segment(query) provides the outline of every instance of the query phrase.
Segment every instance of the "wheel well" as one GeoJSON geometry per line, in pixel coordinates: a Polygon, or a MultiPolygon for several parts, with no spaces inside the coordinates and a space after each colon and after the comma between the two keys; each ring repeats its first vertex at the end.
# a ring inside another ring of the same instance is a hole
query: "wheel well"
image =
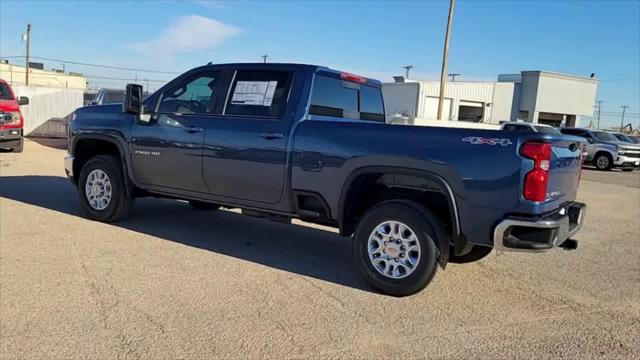
{"type": "Polygon", "coordinates": [[[99,155],[112,155],[120,158],[121,156],[118,146],[110,141],[98,139],[82,139],[77,142],[74,147],[74,153],[73,172],[75,181],[77,182],[81,170],[86,162],[93,157],[99,155]]]}
{"type": "Polygon", "coordinates": [[[410,200],[420,203],[429,209],[442,223],[448,235],[452,235],[454,230],[454,216],[448,196],[444,194],[441,184],[426,178],[409,175],[386,173],[368,173],[356,177],[350,184],[343,202],[340,232],[344,235],[352,235],[361,216],[371,207],[379,202],[397,199],[410,200]]]}
{"type": "Polygon", "coordinates": [[[593,159],[595,159],[601,155],[603,155],[603,154],[613,159],[613,157],[609,152],[600,150],[601,151],[596,152],[596,153],[593,159]]]}

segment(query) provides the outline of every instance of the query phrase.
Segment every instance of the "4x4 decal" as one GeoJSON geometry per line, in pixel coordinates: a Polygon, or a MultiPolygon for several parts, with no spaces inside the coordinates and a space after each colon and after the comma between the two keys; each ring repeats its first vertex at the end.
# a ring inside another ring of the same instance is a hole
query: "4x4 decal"
{"type": "Polygon", "coordinates": [[[507,146],[512,144],[512,143],[510,139],[498,138],[493,138],[473,137],[466,137],[461,140],[475,145],[482,144],[486,144],[494,146],[495,145],[507,146]]]}

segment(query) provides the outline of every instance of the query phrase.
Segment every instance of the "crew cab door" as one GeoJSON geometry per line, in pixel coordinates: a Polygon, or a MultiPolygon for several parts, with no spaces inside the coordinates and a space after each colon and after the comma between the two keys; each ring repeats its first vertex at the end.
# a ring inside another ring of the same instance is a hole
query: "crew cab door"
{"type": "Polygon", "coordinates": [[[206,193],[206,187],[203,179],[202,162],[205,123],[211,120],[211,116],[221,113],[229,80],[223,71],[202,71],[179,80],[161,95],[154,109],[150,109],[151,119],[150,124],[136,124],[132,126],[131,157],[135,179],[140,183],[170,192],[176,190],[206,193]]]}
{"type": "Polygon", "coordinates": [[[287,147],[290,127],[292,123],[292,114],[299,91],[295,90],[300,84],[294,80],[294,72],[274,70],[238,70],[234,74],[222,115],[205,124],[204,154],[203,161],[204,180],[210,194],[224,198],[245,200],[263,203],[276,203],[281,199],[286,175],[287,147]]]}

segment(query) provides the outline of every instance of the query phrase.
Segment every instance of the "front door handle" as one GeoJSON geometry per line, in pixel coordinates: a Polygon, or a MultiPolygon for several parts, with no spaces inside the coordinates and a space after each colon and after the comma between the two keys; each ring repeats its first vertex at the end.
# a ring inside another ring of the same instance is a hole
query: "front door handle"
{"type": "Polygon", "coordinates": [[[184,127],[184,130],[189,133],[195,133],[202,132],[203,130],[203,129],[198,127],[192,126],[188,126],[184,127]]]}
{"type": "Polygon", "coordinates": [[[265,139],[269,140],[276,139],[280,139],[284,137],[285,136],[281,133],[269,132],[265,132],[267,133],[262,133],[260,136],[265,139]]]}

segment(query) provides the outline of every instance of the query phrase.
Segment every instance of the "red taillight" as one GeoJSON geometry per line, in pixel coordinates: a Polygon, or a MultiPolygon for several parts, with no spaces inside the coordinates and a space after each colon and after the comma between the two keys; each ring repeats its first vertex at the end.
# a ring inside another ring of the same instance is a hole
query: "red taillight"
{"type": "Polygon", "coordinates": [[[520,151],[521,155],[534,161],[533,169],[525,175],[523,190],[523,197],[528,200],[532,201],[541,202],[546,199],[548,181],[551,157],[551,144],[531,142],[523,144],[520,151]]]}
{"type": "Polygon", "coordinates": [[[356,75],[348,73],[343,72],[341,73],[340,74],[340,78],[343,80],[349,81],[357,83],[363,84],[367,82],[367,79],[363,77],[356,75]]]}

